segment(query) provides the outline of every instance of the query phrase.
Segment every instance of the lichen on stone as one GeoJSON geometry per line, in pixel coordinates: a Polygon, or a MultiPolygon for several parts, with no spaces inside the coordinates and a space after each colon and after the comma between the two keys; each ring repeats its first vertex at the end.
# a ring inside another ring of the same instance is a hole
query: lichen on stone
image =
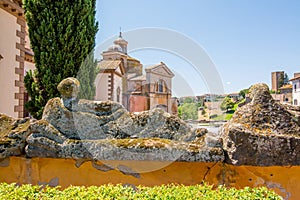
{"type": "Polygon", "coordinates": [[[265,84],[255,84],[249,90],[251,102],[237,109],[231,120],[224,125],[221,131],[222,138],[224,143],[223,148],[227,156],[226,162],[241,165],[256,165],[260,166],[281,165],[300,165],[300,147],[297,146],[300,141],[300,126],[293,120],[293,116],[286,108],[286,107],[274,101],[269,92],[269,87],[265,84]]]}
{"type": "Polygon", "coordinates": [[[4,127],[0,139],[0,151],[6,151],[1,157],[13,155],[25,155],[28,157],[43,157],[66,158],[97,160],[132,160],[187,161],[215,162],[224,160],[224,155],[218,140],[207,136],[207,130],[201,129],[202,130],[193,129],[185,122],[177,117],[165,112],[161,109],[157,109],[136,113],[130,113],[120,104],[110,101],[92,101],[77,98],[80,84],[75,78],[66,78],[58,85],[58,89],[61,94],[61,98],[54,98],[49,100],[44,109],[42,119],[37,121],[26,121],[18,120],[4,116],[2,122],[4,127]],[[6,148],[9,146],[15,147],[17,143],[19,151],[13,149],[6,148]],[[16,121],[17,126],[13,126],[16,121]]]}

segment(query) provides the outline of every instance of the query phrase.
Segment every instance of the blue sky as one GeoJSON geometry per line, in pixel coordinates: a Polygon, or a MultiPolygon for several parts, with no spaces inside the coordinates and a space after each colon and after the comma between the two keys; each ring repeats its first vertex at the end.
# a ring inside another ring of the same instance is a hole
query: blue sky
{"type": "MultiPolygon", "coordinates": [[[[97,0],[97,19],[99,23],[99,29],[96,40],[96,45],[100,45],[109,38],[117,36],[120,26],[124,32],[147,27],[152,27],[173,30],[188,37],[203,48],[211,59],[220,75],[226,93],[238,91],[258,82],[264,82],[270,85],[271,71],[285,70],[291,79],[294,72],[300,71],[300,1],[294,0],[281,1],[277,0],[204,0],[188,0],[184,1],[174,0],[97,0]]],[[[130,52],[130,55],[137,58],[147,65],[163,61],[180,76],[188,82],[191,90],[178,91],[177,96],[196,95],[209,92],[203,77],[194,74],[189,63],[179,57],[165,52],[154,50],[130,52]]],[[[147,39],[147,37],[140,35],[139,37],[147,39]]],[[[130,41],[128,40],[130,49],[130,41]]]]}

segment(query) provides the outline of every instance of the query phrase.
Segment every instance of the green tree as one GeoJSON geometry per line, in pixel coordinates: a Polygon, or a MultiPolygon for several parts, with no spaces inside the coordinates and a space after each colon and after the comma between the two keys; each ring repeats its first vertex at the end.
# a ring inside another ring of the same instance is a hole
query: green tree
{"type": "Polygon", "coordinates": [[[243,97],[244,100],[245,98],[247,93],[248,94],[249,93],[249,89],[244,89],[240,91],[239,94],[239,95],[243,97]]]}
{"type": "Polygon", "coordinates": [[[182,119],[182,106],[179,106],[178,109],[178,117],[182,119]]]}
{"type": "Polygon", "coordinates": [[[223,100],[220,106],[221,110],[226,110],[226,112],[227,112],[234,107],[234,103],[231,99],[231,97],[230,99],[227,95],[223,100]]]}
{"type": "Polygon", "coordinates": [[[194,120],[198,119],[198,108],[197,103],[183,103],[180,107],[179,105],[178,111],[179,117],[184,120],[190,120],[190,119],[194,120]]]}
{"type": "Polygon", "coordinates": [[[285,85],[289,84],[289,78],[287,74],[288,73],[284,73],[284,82],[283,80],[284,84],[285,85]]]}
{"type": "Polygon", "coordinates": [[[33,49],[36,71],[27,73],[24,80],[26,89],[30,97],[30,101],[25,105],[32,116],[38,119],[41,118],[44,106],[50,98],[60,96],[56,87],[61,80],[67,77],[74,77],[78,76],[82,88],[84,92],[79,96],[89,99],[93,98],[95,92],[93,83],[96,75],[96,64],[94,60],[93,51],[95,44],[95,36],[98,29],[98,24],[95,20],[95,6],[96,0],[59,0],[55,1],[45,0],[24,0],[25,15],[29,29],[29,35],[32,51],[33,49]]]}
{"type": "Polygon", "coordinates": [[[195,101],[190,97],[186,97],[183,102],[184,103],[193,103],[195,101]]]}
{"type": "MultiPolygon", "coordinates": [[[[282,87],[284,84],[284,74],[281,73],[279,78],[278,81],[278,88],[282,87]]],[[[277,92],[277,91],[276,90],[276,92],[277,92]]]]}

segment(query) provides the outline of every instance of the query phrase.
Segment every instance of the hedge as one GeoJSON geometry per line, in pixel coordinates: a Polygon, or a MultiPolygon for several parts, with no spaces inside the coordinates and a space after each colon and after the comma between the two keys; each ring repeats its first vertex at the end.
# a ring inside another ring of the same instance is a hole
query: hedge
{"type": "Polygon", "coordinates": [[[88,187],[80,186],[71,186],[63,190],[59,187],[39,186],[35,186],[27,184],[19,186],[15,184],[0,183],[0,199],[12,200],[13,199],[43,199],[41,200],[60,199],[64,200],[77,199],[106,199],[122,200],[133,199],[153,199],[157,200],[162,199],[171,199],[175,200],[179,199],[190,200],[198,199],[209,200],[213,200],[252,199],[268,199],[272,200],[283,199],[273,191],[269,190],[265,187],[253,188],[248,187],[238,190],[234,188],[227,188],[223,186],[220,186],[215,189],[210,185],[205,184],[201,185],[190,186],[176,185],[175,184],[158,186],[152,187],[124,185],[114,185],[92,186],[88,187]]]}

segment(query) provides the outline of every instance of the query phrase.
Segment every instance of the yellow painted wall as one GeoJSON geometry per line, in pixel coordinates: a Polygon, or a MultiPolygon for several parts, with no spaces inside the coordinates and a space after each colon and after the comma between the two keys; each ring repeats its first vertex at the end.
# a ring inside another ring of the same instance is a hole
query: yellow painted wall
{"type": "Polygon", "coordinates": [[[4,113],[13,117],[18,117],[18,113],[14,111],[14,106],[18,104],[18,100],[15,99],[15,95],[18,91],[18,89],[15,85],[15,80],[19,80],[19,76],[15,74],[15,68],[20,66],[16,59],[16,55],[20,55],[20,50],[16,49],[16,43],[21,41],[16,35],[16,31],[20,29],[20,25],[17,24],[17,18],[0,8],[0,25],[1,29],[0,34],[0,54],[4,57],[0,61],[0,110],[1,113],[4,113]]]}
{"type": "Polygon", "coordinates": [[[300,185],[298,184],[300,177],[300,166],[294,166],[284,167],[280,166],[266,167],[244,166],[234,166],[221,163],[182,162],[164,162],[142,161],[104,161],[95,163],[90,161],[83,162],[70,159],[36,158],[28,159],[21,157],[11,157],[0,162],[0,182],[4,182],[11,183],[15,182],[21,184],[25,183],[59,185],[64,188],[71,185],[84,185],[86,186],[108,184],[109,183],[116,184],[120,183],[125,184],[152,186],[173,183],[188,185],[192,185],[199,184],[204,181],[210,184],[219,185],[224,185],[232,187],[241,188],[248,186],[252,187],[263,186],[273,189],[279,194],[284,197],[289,197],[289,199],[299,199],[300,195],[300,185]]]}

